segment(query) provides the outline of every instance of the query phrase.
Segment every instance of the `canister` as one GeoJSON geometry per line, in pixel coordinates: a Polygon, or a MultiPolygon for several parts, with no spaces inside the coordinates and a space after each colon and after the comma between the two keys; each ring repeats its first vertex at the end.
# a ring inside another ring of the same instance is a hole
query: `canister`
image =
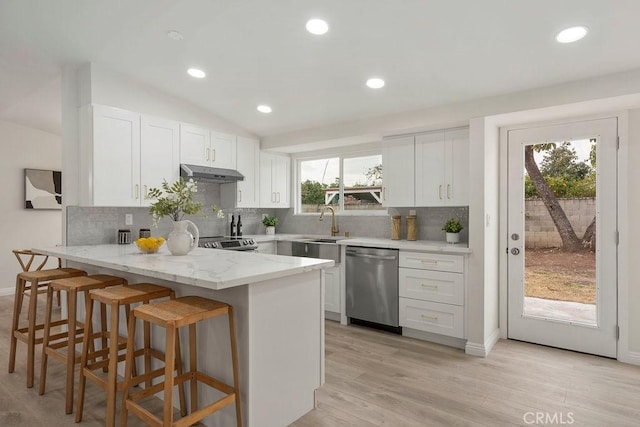
{"type": "Polygon", "coordinates": [[[407,240],[410,241],[415,241],[417,237],[417,229],[416,216],[414,215],[409,215],[407,218],[407,240]]]}
{"type": "Polygon", "coordinates": [[[392,219],[391,224],[391,239],[394,240],[400,240],[401,238],[401,216],[399,215],[394,215],[390,218],[392,219]]]}
{"type": "Polygon", "coordinates": [[[131,230],[127,229],[119,229],[118,232],[117,243],[120,244],[130,244],[131,242],[131,230]]]}
{"type": "Polygon", "coordinates": [[[151,233],[149,228],[140,228],[139,231],[139,238],[147,238],[151,236],[151,233]]]}

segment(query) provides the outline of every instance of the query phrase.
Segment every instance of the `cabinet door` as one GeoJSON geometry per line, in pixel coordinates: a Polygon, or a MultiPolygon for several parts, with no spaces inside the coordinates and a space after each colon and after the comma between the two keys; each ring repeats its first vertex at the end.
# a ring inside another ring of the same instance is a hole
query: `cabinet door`
{"type": "Polygon", "coordinates": [[[265,242],[259,242],[258,245],[258,252],[262,254],[271,254],[275,255],[276,253],[276,242],[274,241],[269,241],[265,242]]]}
{"type": "Polygon", "coordinates": [[[275,157],[274,155],[266,152],[260,152],[260,156],[259,193],[260,207],[275,207],[277,202],[273,179],[273,173],[275,157]]]}
{"type": "Polygon", "coordinates": [[[179,179],[180,152],[179,135],[179,123],[171,121],[147,116],[141,116],[140,169],[141,178],[140,182],[142,191],[141,204],[147,207],[152,201],[147,199],[148,190],[154,187],[159,188],[164,180],[171,183],[179,179]]]}
{"type": "Polygon", "coordinates": [[[180,127],[180,163],[204,166],[210,166],[211,149],[210,148],[210,133],[208,129],[201,128],[189,125],[181,124],[180,127]]]}
{"type": "Polygon", "coordinates": [[[415,169],[414,158],[415,154],[414,149],[414,136],[389,139],[384,142],[382,153],[383,161],[383,202],[386,206],[397,207],[415,206],[414,185],[414,179],[415,169]]]}
{"type": "Polygon", "coordinates": [[[291,162],[289,156],[275,156],[275,166],[273,178],[272,178],[275,185],[274,189],[276,193],[277,207],[284,208],[290,208],[291,168],[291,162]]]}
{"type": "Polygon", "coordinates": [[[136,206],[140,204],[140,114],[115,108],[100,106],[93,106],[93,206],[136,206]]]}
{"type": "Polygon", "coordinates": [[[210,154],[211,166],[229,169],[236,169],[236,136],[212,131],[211,134],[211,147],[210,154]]]}
{"type": "Polygon", "coordinates": [[[259,185],[258,178],[260,149],[258,140],[242,137],[237,137],[237,169],[244,176],[244,180],[237,183],[236,207],[259,207],[259,185]]]}
{"type": "Polygon", "coordinates": [[[445,204],[446,193],[447,189],[445,181],[445,143],[444,132],[437,132],[416,136],[416,165],[415,182],[416,206],[441,206],[445,204]]]}
{"type": "Polygon", "coordinates": [[[446,145],[445,162],[447,170],[445,179],[447,183],[446,192],[446,204],[452,206],[463,206],[469,204],[469,196],[468,192],[469,184],[469,145],[468,130],[458,130],[454,131],[448,131],[445,133],[446,145]]]}
{"type": "Polygon", "coordinates": [[[325,270],[325,311],[340,313],[340,276],[339,267],[332,267],[325,270]]]}

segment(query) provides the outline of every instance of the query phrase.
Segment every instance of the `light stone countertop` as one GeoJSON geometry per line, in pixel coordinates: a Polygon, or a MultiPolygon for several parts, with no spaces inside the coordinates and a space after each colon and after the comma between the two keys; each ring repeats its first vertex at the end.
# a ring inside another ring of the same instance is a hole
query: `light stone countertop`
{"type": "MultiPolygon", "coordinates": [[[[463,242],[456,244],[449,244],[444,241],[419,240],[415,241],[399,240],[394,240],[382,238],[353,237],[345,238],[341,236],[337,236],[340,240],[336,243],[343,245],[373,247],[389,249],[396,249],[414,251],[434,252],[458,254],[468,254],[472,252],[467,243],[463,242]]],[[[298,240],[316,238],[330,238],[330,236],[324,235],[296,234],[276,234],[274,235],[247,235],[242,237],[254,239],[257,243],[273,241],[290,240],[298,240]]]]}
{"type": "Polygon", "coordinates": [[[293,275],[334,266],[334,261],[330,260],[261,254],[254,252],[231,251],[196,248],[186,256],[172,256],[165,245],[155,254],[142,254],[134,244],[129,245],[107,245],[40,247],[33,248],[35,251],[67,260],[130,273],[216,290],[224,289],[293,275]]]}

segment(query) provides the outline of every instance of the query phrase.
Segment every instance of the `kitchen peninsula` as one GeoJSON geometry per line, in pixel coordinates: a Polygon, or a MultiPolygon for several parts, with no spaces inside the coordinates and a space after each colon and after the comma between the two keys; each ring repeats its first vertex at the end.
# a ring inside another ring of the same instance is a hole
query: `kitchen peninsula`
{"type": "MultiPolygon", "coordinates": [[[[241,393],[244,418],[247,426],[279,426],[288,425],[314,408],[314,391],[322,385],[324,374],[324,274],[323,269],[333,266],[334,261],[231,251],[215,251],[197,248],[185,256],[171,256],[165,246],[156,254],[142,254],[133,245],[97,245],[41,248],[34,248],[39,252],[63,258],[71,266],[82,268],[91,274],[106,273],[124,277],[132,283],[151,282],[172,287],[178,296],[197,295],[222,301],[234,305],[239,355],[241,393]]],[[[198,330],[199,363],[203,370],[226,381],[231,381],[232,377],[227,324],[214,319],[198,330]]],[[[217,426],[233,425],[236,419],[231,406],[204,420],[206,425],[217,426]]],[[[163,337],[155,336],[153,345],[164,346],[163,337]]],[[[210,394],[200,393],[202,401],[213,399],[210,394]]],[[[181,332],[182,346],[186,348],[186,334],[181,332]]]]}

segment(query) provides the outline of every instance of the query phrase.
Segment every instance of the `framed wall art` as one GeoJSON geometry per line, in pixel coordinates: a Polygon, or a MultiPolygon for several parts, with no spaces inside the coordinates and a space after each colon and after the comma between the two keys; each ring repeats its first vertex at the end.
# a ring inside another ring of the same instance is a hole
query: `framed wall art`
{"type": "Polygon", "coordinates": [[[24,168],[25,192],[25,209],[41,210],[62,209],[61,171],[34,169],[30,169],[24,168]]]}

